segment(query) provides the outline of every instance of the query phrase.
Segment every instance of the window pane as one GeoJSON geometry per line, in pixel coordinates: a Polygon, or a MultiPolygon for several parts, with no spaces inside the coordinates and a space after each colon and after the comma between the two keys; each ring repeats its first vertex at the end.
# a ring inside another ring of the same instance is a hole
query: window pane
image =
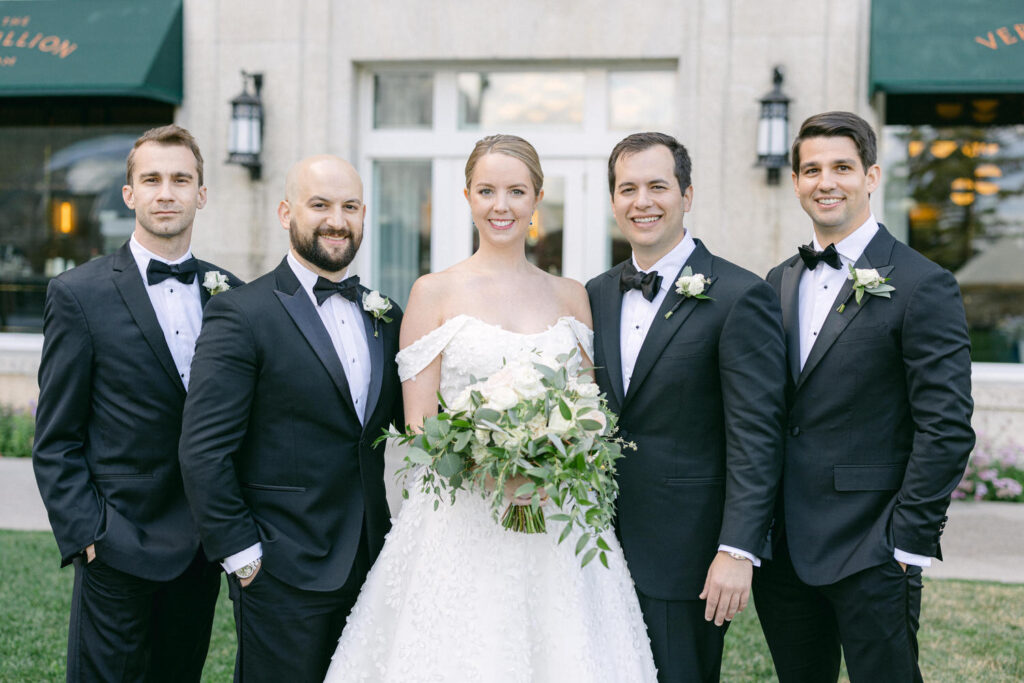
{"type": "Polygon", "coordinates": [[[431,128],[433,108],[433,74],[379,73],[374,76],[374,128],[431,128]]]}
{"type": "Polygon", "coordinates": [[[905,235],[909,245],[954,273],[960,285],[971,335],[973,361],[1021,362],[1024,343],[1024,231],[1024,126],[946,127],[922,126],[886,126],[886,217],[897,235],[905,235]]]}
{"type": "Polygon", "coordinates": [[[673,110],[676,76],[674,72],[664,71],[622,71],[609,73],[608,78],[609,104],[609,123],[611,128],[622,130],[664,130],[673,126],[674,120],[673,110]]]}
{"type": "MultiPolygon", "coordinates": [[[[532,218],[532,224],[528,232],[525,246],[527,259],[536,266],[553,275],[562,275],[562,258],[565,206],[565,181],[564,177],[546,175],[544,179],[544,196],[532,218]]],[[[479,233],[471,223],[473,231],[473,252],[479,247],[479,233]]]]}
{"type": "Polygon", "coordinates": [[[607,232],[610,243],[609,256],[610,254],[610,263],[606,263],[606,267],[610,267],[630,258],[632,252],[631,247],[628,241],[621,231],[614,217],[609,210],[607,232]]]}
{"type": "Polygon", "coordinates": [[[427,160],[374,161],[374,213],[376,225],[375,271],[379,274],[380,291],[405,307],[413,283],[417,277],[430,272],[431,180],[431,162],[427,160]]]}
{"type": "Polygon", "coordinates": [[[51,277],[100,255],[114,251],[127,240],[134,227],[134,215],[123,203],[121,189],[124,183],[125,161],[135,139],[150,126],[55,126],[51,127],[13,126],[0,128],[0,149],[4,149],[5,163],[0,166],[0,332],[40,332],[46,285],[51,277]]]}
{"type": "Polygon", "coordinates": [[[579,72],[466,72],[457,74],[457,84],[459,95],[459,129],[499,128],[511,125],[520,126],[581,126],[583,119],[584,91],[584,75],[579,72]]]}

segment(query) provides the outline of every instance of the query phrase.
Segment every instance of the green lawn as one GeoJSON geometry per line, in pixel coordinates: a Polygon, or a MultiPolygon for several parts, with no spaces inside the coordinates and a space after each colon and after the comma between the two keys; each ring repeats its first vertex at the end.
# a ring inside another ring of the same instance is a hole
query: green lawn
{"type": "MultiPolygon", "coordinates": [[[[1024,586],[949,580],[926,580],[921,633],[921,658],[924,680],[931,682],[1004,682],[1024,680],[1024,586]]],[[[0,531],[0,683],[63,681],[67,622],[73,570],[58,570],[59,557],[51,534],[42,532],[0,531]]],[[[736,619],[727,636],[722,681],[775,681],[767,648],[752,608],[736,619]]],[[[225,584],[222,589],[204,681],[230,681],[233,669],[234,635],[231,607],[225,584]]]]}

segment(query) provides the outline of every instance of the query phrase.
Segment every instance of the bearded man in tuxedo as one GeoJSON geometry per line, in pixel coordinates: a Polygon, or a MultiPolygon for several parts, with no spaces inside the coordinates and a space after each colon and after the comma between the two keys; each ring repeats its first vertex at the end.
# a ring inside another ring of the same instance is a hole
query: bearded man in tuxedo
{"type": "Polygon", "coordinates": [[[793,146],[792,175],[795,191],[813,226],[813,241],[770,272],[767,279],[780,297],[788,351],[788,410],[783,481],[774,532],[774,556],[755,573],[754,591],[757,609],[781,682],[837,680],[842,649],[851,681],[920,681],[917,635],[920,609],[922,568],[941,555],[939,543],[951,495],[962,475],[975,440],[971,425],[969,337],[959,288],[953,275],[897,240],[872,215],[869,198],[881,183],[875,135],[868,123],[853,113],[836,111],[815,115],[805,121],[793,146]]]}
{"type": "Polygon", "coordinates": [[[621,437],[637,445],[619,464],[620,495],[616,528],[637,589],[661,682],[718,681],[727,622],[747,606],[753,567],[764,557],[781,464],[780,442],[784,407],[785,353],[778,298],[760,277],[714,255],[684,228],[684,216],[692,205],[691,164],[686,148],[668,134],[642,133],[629,136],[615,146],[609,160],[609,182],[613,214],[632,247],[632,257],[587,283],[595,324],[595,377],[619,419],[621,437]]]}
{"type": "Polygon", "coordinates": [[[199,681],[205,660],[220,581],[218,568],[204,558],[197,529],[185,497],[176,449],[196,338],[199,334],[203,308],[214,295],[242,284],[236,277],[192,256],[190,242],[195,214],[206,203],[202,155],[189,131],[172,124],[145,132],[135,143],[128,157],[123,200],[135,213],[135,229],[129,241],[116,252],[67,271],[49,282],[44,312],[44,334],[33,463],[38,484],[64,564],[75,565],[67,662],[67,681],[199,681]]]}
{"type": "Polygon", "coordinates": [[[192,371],[193,383],[186,406],[179,454],[187,491],[209,558],[221,561],[228,574],[238,639],[235,676],[239,681],[322,681],[352,605],[391,524],[385,495],[383,445],[373,446],[388,424],[403,424],[401,393],[395,361],[402,311],[347,273],[362,239],[365,212],[362,183],[354,168],[341,158],[324,155],[301,160],[288,172],[285,197],[278,209],[279,222],[290,235],[291,249],[278,267],[240,290],[221,296],[208,308],[192,371]]]}

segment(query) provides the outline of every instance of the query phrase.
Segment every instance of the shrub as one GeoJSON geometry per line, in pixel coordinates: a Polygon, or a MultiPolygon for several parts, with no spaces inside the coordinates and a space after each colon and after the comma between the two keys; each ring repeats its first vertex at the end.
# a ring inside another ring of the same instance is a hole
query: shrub
{"type": "Polygon", "coordinates": [[[1014,443],[998,448],[993,447],[986,439],[979,438],[967,466],[964,476],[952,495],[953,499],[965,499],[1013,502],[1024,502],[1024,447],[1014,443]]]}
{"type": "Polygon", "coordinates": [[[18,410],[0,405],[0,457],[31,457],[35,431],[34,404],[30,411],[18,410]]]}

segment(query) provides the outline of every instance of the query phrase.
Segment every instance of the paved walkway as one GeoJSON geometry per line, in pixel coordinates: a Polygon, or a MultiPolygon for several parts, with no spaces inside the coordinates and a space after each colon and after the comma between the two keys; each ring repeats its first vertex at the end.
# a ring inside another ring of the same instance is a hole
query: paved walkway
{"type": "MultiPolygon", "coordinates": [[[[947,561],[934,563],[925,575],[932,578],[952,578],[1024,583],[1024,503],[976,503],[955,501],[949,510],[949,519],[942,540],[943,551],[947,561]]],[[[36,485],[29,459],[0,458],[0,528],[22,530],[49,530],[49,524],[36,485]]],[[[389,498],[394,505],[401,500],[397,487],[389,486],[389,498]]],[[[390,475],[396,463],[389,462],[388,481],[394,481],[390,475]]]]}

